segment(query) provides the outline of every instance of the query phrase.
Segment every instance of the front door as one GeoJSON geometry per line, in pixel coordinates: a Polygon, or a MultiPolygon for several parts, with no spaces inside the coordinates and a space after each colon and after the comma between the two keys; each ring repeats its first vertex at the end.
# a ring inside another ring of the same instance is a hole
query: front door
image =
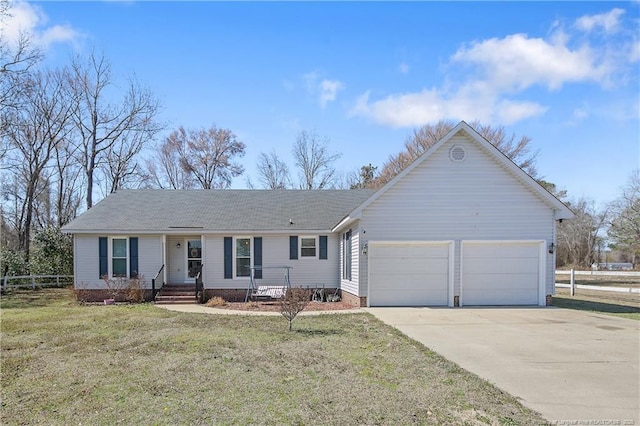
{"type": "Polygon", "coordinates": [[[193,240],[187,240],[187,269],[189,281],[194,278],[200,270],[202,263],[202,244],[200,239],[195,239],[193,240]]]}

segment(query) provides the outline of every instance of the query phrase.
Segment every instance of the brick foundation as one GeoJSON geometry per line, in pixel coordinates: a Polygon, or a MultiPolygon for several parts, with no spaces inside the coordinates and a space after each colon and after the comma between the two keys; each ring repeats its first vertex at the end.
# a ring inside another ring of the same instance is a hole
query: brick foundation
{"type": "Polygon", "coordinates": [[[214,297],[219,297],[223,298],[226,302],[244,302],[246,297],[247,289],[205,289],[205,302],[214,297]]]}
{"type": "Polygon", "coordinates": [[[365,296],[361,297],[357,296],[345,291],[341,290],[341,297],[342,301],[353,306],[360,307],[366,307],[367,305],[367,299],[365,296]]]}
{"type": "MultiPolygon", "coordinates": [[[[80,290],[76,289],[75,292],[77,300],[81,302],[93,303],[96,302],[102,302],[107,299],[111,299],[112,297],[106,289],[94,289],[90,290],[86,289],[82,289],[80,290]]],[[[130,302],[135,301],[133,297],[129,296],[126,291],[125,291],[116,298],[116,302],[130,302]]],[[[152,289],[145,289],[143,297],[144,301],[151,301],[152,297],[152,289]]]]}
{"type": "Polygon", "coordinates": [[[546,306],[552,306],[553,304],[553,295],[546,295],[546,306]]]}

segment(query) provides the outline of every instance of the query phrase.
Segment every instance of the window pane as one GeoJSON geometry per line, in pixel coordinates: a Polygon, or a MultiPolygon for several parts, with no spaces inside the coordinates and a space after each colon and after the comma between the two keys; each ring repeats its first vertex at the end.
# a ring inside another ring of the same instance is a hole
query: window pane
{"type": "Polygon", "coordinates": [[[237,239],[236,242],[236,257],[250,257],[250,239],[237,239]]]}
{"type": "Polygon", "coordinates": [[[112,257],[126,258],[127,256],[126,245],[127,247],[127,240],[125,239],[113,239],[112,242],[112,257]]]}
{"type": "Polygon", "coordinates": [[[118,258],[119,259],[114,258],[113,260],[112,258],[112,268],[113,276],[116,277],[126,277],[127,269],[127,261],[126,259],[118,258]]]}
{"type": "Polygon", "coordinates": [[[239,258],[237,259],[236,260],[236,276],[250,276],[250,258],[239,258]]]}
{"type": "Polygon", "coordinates": [[[315,238],[301,238],[301,247],[311,247],[315,248],[315,244],[316,240],[315,238]]]}
{"type": "Polygon", "coordinates": [[[188,258],[197,258],[197,259],[201,258],[201,241],[199,240],[192,240],[188,241],[188,258]]]}
{"type": "Polygon", "coordinates": [[[314,238],[301,238],[301,256],[304,257],[315,257],[316,255],[316,239],[314,238]]]}

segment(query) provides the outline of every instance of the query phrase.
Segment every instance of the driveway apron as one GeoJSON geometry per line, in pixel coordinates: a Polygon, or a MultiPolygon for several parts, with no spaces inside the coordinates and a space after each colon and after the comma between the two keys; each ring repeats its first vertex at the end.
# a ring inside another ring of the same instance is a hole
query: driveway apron
{"type": "Polygon", "coordinates": [[[465,308],[452,309],[444,308],[369,308],[365,309],[387,324],[392,326],[467,370],[485,379],[517,398],[526,406],[539,412],[552,424],[627,424],[640,425],[640,332],[639,321],[592,313],[558,308],[465,308]]]}

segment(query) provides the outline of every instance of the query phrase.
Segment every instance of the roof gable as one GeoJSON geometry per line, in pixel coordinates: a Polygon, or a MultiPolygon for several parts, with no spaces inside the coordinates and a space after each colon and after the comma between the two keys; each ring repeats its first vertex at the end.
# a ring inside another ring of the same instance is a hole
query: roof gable
{"type": "Polygon", "coordinates": [[[551,208],[555,210],[555,219],[569,219],[573,217],[572,211],[553,195],[549,192],[519,167],[503,153],[484,138],[470,126],[466,122],[462,121],[448,133],[413,162],[352,212],[349,216],[352,219],[360,217],[364,209],[401,181],[416,168],[419,167],[429,158],[460,132],[464,132],[472,141],[478,145],[497,162],[502,165],[510,172],[513,177],[521,182],[551,208]]]}

